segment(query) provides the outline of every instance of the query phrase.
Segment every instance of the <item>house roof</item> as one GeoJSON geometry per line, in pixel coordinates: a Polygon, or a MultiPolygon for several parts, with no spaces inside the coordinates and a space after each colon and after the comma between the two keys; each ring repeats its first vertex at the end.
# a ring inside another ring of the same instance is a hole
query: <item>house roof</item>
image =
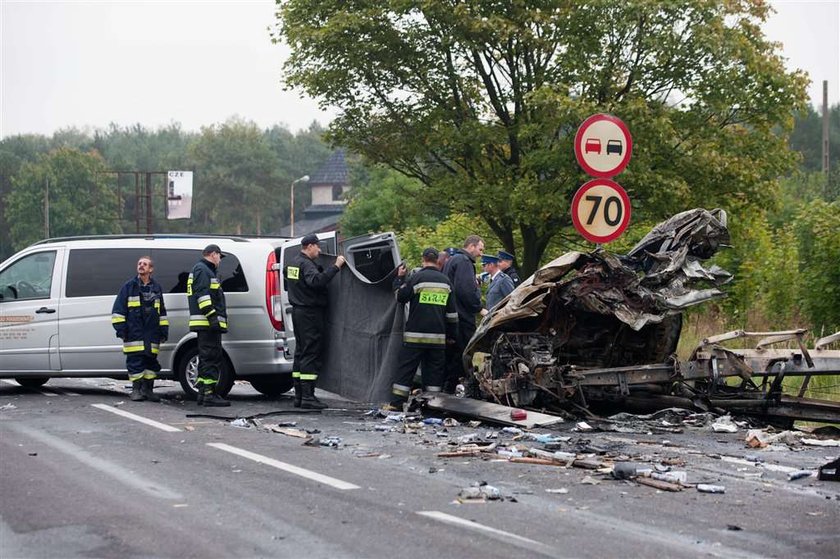
{"type": "MultiPolygon", "coordinates": [[[[336,230],[340,216],[340,214],[334,214],[332,215],[315,218],[308,218],[295,222],[295,236],[301,236],[312,233],[316,233],[336,230]]],[[[281,236],[288,237],[292,236],[290,224],[281,228],[279,234],[281,236]]]]}
{"type": "Polygon", "coordinates": [[[346,162],[344,149],[338,148],[333,153],[320,169],[312,174],[309,182],[310,186],[321,185],[347,185],[349,181],[349,170],[346,162]]]}

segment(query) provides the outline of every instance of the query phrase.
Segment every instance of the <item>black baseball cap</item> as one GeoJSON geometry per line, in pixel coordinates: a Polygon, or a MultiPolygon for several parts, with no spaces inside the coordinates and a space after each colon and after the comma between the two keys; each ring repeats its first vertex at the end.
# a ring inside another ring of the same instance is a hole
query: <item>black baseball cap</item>
{"type": "Polygon", "coordinates": [[[302,238],[301,243],[301,247],[305,247],[309,245],[319,243],[319,239],[317,235],[313,234],[308,234],[302,238]]]}
{"type": "Polygon", "coordinates": [[[203,250],[203,255],[207,255],[211,254],[215,252],[219,253],[222,258],[223,258],[227,255],[221,251],[220,247],[216,244],[208,244],[203,250]]]}

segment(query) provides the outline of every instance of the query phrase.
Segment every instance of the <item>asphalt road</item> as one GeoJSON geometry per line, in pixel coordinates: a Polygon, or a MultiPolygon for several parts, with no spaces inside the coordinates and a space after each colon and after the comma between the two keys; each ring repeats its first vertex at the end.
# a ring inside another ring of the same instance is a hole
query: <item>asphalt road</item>
{"type": "Polygon", "coordinates": [[[729,435],[688,427],[681,433],[573,432],[574,422],[532,432],[568,437],[563,450],[586,453],[601,461],[631,460],[646,466],[669,462],[687,474],[687,482],[725,485],[725,494],[705,494],[692,488],[668,493],[592,470],[507,462],[502,456],[439,458],[437,453],[455,448],[462,436],[539,448],[539,443],[501,431],[497,425],[417,426],[406,430],[403,423],[366,414],[371,407],[325,395],[332,408],[321,413],[302,413],[292,407],[290,397],[268,400],[243,383],[233,387],[231,408],[202,408],[180,399],[180,387],[169,381],[156,390],[168,398],[161,404],[129,402],[124,382],[105,379],[56,379],[39,390],[23,389],[13,381],[0,381],[0,558],[143,557],[213,558],[286,557],[326,558],[433,557],[747,557],[840,558],[840,483],[819,481],[812,477],[788,481],[790,471],[815,468],[840,454],[838,447],[782,446],[761,450],[745,448],[743,429],[729,435]],[[303,445],[304,440],[265,427],[291,421],[323,442],[338,436],[339,446],[303,445]],[[499,490],[503,499],[490,501],[458,500],[459,493],[475,482],[486,482],[499,490]],[[233,418],[276,412],[245,428],[233,426],[230,420],[187,416],[203,412],[233,418]]]}

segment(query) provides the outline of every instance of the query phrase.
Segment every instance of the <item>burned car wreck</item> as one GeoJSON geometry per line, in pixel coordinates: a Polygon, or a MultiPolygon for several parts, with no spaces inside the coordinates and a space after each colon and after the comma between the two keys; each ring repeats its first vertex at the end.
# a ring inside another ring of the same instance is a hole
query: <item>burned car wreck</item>
{"type": "Polygon", "coordinates": [[[511,406],[592,412],[602,406],[647,409],[677,406],[707,411],[732,412],[786,421],[797,419],[840,422],[840,407],[837,403],[803,398],[811,376],[840,373],[840,351],[826,349],[840,334],[821,339],[810,351],[803,344],[804,330],[764,333],[736,332],[704,339],[686,362],[675,357],[682,325],[682,313],[687,307],[724,296],[720,288],[732,276],[717,266],[703,264],[730,241],[723,210],[692,209],[676,215],[653,228],[627,255],[614,255],[600,249],[590,253],[568,252],[544,266],[486,314],[464,353],[464,361],[475,371],[468,388],[470,396],[511,406]],[[721,343],[753,335],[762,337],[753,350],[726,349],[721,343]],[[784,395],[784,378],[799,377],[803,379],[795,396],[784,395]],[[472,367],[476,353],[485,354],[477,367],[472,367]],[[794,349],[772,349],[782,342],[794,349]]]}

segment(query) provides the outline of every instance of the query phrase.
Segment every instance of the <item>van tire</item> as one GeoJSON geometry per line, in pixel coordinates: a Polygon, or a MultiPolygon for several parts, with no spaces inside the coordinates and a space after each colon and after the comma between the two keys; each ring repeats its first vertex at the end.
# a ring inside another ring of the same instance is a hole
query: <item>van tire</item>
{"type": "MultiPolygon", "coordinates": [[[[197,398],[197,389],[195,385],[197,374],[198,352],[197,345],[194,344],[185,349],[178,361],[177,374],[177,378],[187,398],[194,400],[197,398]]],[[[221,396],[226,396],[230,391],[233,385],[234,380],[230,363],[225,355],[223,369],[220,373],[220,377],[216,387],[216,393],[221,396]]]]}
{"type": "Polygon", "coordinates": [[[48,377],[16,377],[15,380],[20,386],[27,388],[33,389],[38,388],[44,385],[49,379],[48,377]]]}
{"type": "Polygon", "coordinates": [[[293,385],[293,379],[290,373],[285,375],[271,375],[248,377],[247,379],[255,390],[268,397],[277,397],[289,391],[293,385]]]}

